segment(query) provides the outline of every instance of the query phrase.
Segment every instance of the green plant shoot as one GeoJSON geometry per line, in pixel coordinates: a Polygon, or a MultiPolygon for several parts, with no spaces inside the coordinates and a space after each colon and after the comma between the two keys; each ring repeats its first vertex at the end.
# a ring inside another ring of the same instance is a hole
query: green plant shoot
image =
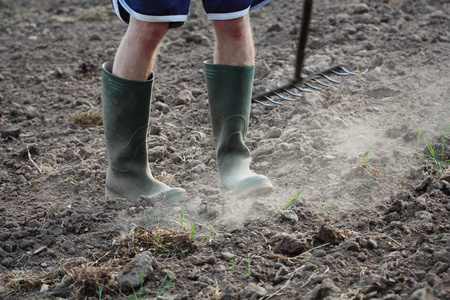
{"type": "Polygon", "coordinates": [[[287,208],[287,207],[301,195],[304,190],[303,188],[302,190],[288,201],[282,208],[283,209],[287,208]]]}

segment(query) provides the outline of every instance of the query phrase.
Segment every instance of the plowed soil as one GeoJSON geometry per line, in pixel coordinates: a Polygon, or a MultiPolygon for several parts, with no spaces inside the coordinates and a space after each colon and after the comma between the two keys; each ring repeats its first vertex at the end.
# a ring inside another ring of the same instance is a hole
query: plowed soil
{"type": "MultiPolygon", "coordinates": [[[[316,1],[314,8],[304,72],[305,76],[339,63],[357,75],[347,76],[330,75],[338,84],[321,77],[320,81],[332,85],[307,93],[272,108],[253,103],[247,143],[253,154],[252,169],[269,177],[276,188],[271,195],[241,201],[219,191],[202,61],[212,57],[214,33],[199,1],[193,1],[187,24],[168,33],[161,46],[156,64],[149,139],[149,160],[154,176],[167,184],[186,189],[189,199],[181,203],[158,202],[133,205],[124,200],[105,200],[104,183],[107,166],[101,109],[101,63],[112,60],[127,26],[116,17],[109,1],[19,0],[0,0],[0,134],[0,299],[354,299],[450,299],[450,3],[446,0],[316,1]]],[[[251,13],[256,50],[255,94],[276,87],[292,79],[303,1],[275,0],[251,13]]]]}

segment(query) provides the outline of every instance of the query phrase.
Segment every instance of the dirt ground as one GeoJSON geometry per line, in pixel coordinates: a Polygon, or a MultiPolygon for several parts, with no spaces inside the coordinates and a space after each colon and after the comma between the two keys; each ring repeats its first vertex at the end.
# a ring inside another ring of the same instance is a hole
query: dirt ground
{"type": "MultiPolygon", "coordinates": [[[[107,164],[101,114],[101,63],[112,60],[126,26],[116,17],[108,1],[22,0],[0,0],[0,107],[0,299],[16,299],[361,299],[410,300],[450,299],[450,138],[450,2],[446,0],[378,0],[374,1],[326,0],[315,2],[304,73],[309,74],[339,63],[358,75],[345,77],[331,76],[341,82],[270,109],[254,103],[247,142],[253,153],[252,169],[268,176],[276,187],[272,195],[241,201],[219,191],[202,62],[212,56],[213,32],[199,1],[193,1],[188,22],[181,28],[168,32],[157,59],[149,141],[151,170],[156,177],[169,185],[185,188],[190,199],[182,203],[150,203],[133,206],[125,201],[105,199],[104,186],[107,164]]],[[[293,76],[302,0],[275,0],[251,13],[257,60],[254,93],[285,84],[293,76]]]]}

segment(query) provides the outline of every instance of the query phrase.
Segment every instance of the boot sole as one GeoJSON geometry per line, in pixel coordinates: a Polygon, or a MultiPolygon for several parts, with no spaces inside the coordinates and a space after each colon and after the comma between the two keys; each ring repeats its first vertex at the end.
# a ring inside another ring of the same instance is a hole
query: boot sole
{"type": "Polygon", "coordinates": [[[273,186],[269,179],[265,178],[261,178],[256,180],[249,182],[232,190],[223,185],[220,186],[221,191],[222,193],[231,192],[233,196],[239,199],[252,197],[256,197],[270,194],[273,190],[273,186]]]}
{"type": "MultiPolygon", "coordinates": [[[[178,201],[185,200],[187,199],[187,195],[185,190],[180,188],[173,188],[150,196],[146,196],[151,200],[156,200],[154,201],[161,200],[173,202],[171,201],[178,201]]],[[[135,203],[135,202],[128,199],[124,196],[117,192],[107,187],[105,189],[107,199],[126,199],[133,203],[135,203]]],[[[139,200],[138,198],[136,202],[139,200]]]]}

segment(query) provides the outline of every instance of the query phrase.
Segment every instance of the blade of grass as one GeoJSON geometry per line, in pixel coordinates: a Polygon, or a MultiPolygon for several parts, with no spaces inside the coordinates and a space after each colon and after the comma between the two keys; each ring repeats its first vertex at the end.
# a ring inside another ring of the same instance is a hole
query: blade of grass
{"type": "Polygon", "coordinates": [[[191,222],[191,230],[190,237],[192,240],[195,236],[195,226],[193,222],[191,222]]]}
{"type": "Polygon", "coordinates": [[[217,236],[216,232],[214,228],[211,223],[207,220],[206,221],[206,222],[209,227],[213,233],[213,239],[216,240],[217,236]]]}
{"type": "Polygon", "coordinates": [[[304,190],[303,188],[302,190],[287,202],[282,208],[283,209],[287,208],[291,203],[297,199],[304,190]]]}
{"type": "Polygon", "coordinates": [[[175,277],[175,275],[172,276],[167,283],[165,283],[167,279],[168,275],[169,274],[166,274],[159,288],[159,291],[156,297],[156,298],[160,298],[165,291],[169,286],[175,277]]]}
{"type": "Polygon", "coordinates": [[[166,248],[165,247],[165,246],[159,239],[156,235],[157,234],[152,234],[155,239],[157,242],[161,247],[163,252],[164,252],[166,248]]]}

